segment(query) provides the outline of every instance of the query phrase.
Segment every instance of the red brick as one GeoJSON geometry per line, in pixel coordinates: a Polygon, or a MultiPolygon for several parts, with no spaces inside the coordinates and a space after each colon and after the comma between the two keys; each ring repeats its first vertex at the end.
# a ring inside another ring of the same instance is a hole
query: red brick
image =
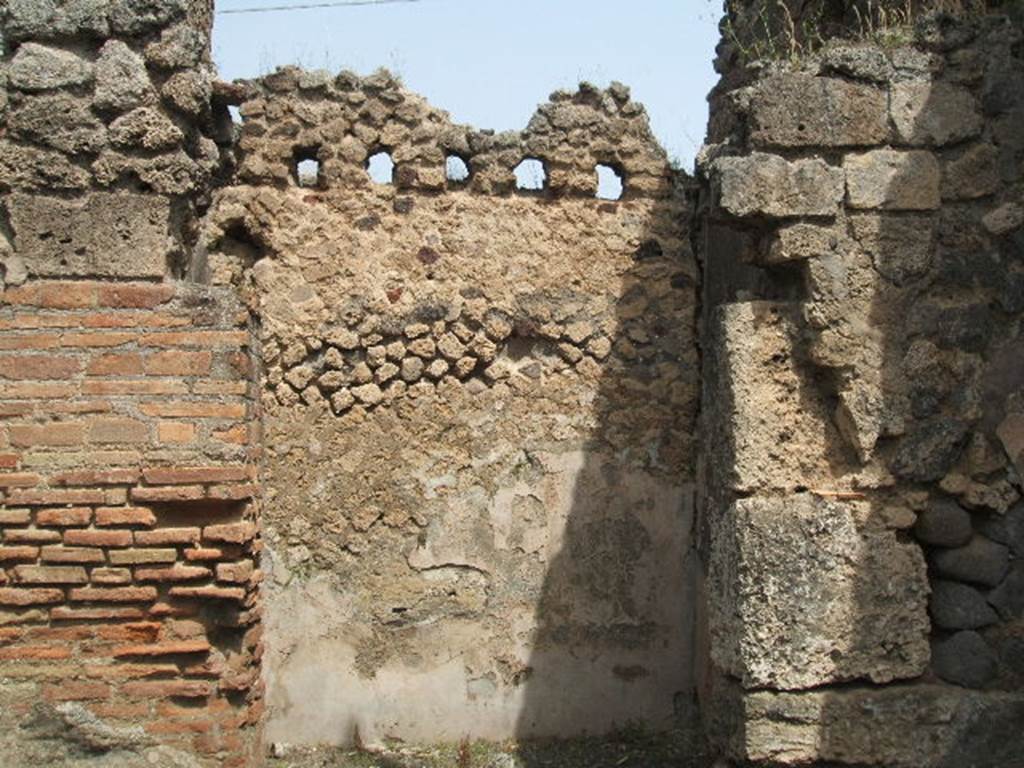
{"type": "Polygon", "coordinates": [[[130,506],[121,506],[117,507],[99,507],[96,511],[96,526],[133,525],[150,527],[156,523],[156,517],[152,510],[146,507],[130,506]]]}
{"type": "Polygon", "coordinates": [[[64,602],[64,592],[60,589],[52,589],[0,588],[0,605],[23,606],[59,603],[64,602]]]}
{"type": "Polygon", "coordinates": [[[90,573],[90,579],[91,583],[99,585],[122,585],[131,583],[132,579],[131,572],[128,568],[102,567],[100,568],[93,568],[90,573]]]}
{"type": "Polygon", "coordinates": [[[33,403],[4,402],[0,402],[0,418],[28,416],[34,413],[35,407],[33,403]]]}
{"type": "Polygon", "coordinates": [[[244,601],[246,594],[244,589],[236,587],[217,587],[213,586],[187,587],[174,586],[169,590],[172,597],[226,600],[238,602],[244,601]]]}
{"type": "Polygon", "coordinates": [[[0,335],[0,350],[19,350],[46,349],[55,347],[59,344],[60,336],[53,333],[45,334],[6,334],[0,335]]]}
{"type": "Polygon", "coordinates": [[[70,589],[70,600],[77,602],[87,601],[92,602],[147,602],[155,600],[158,594],[154,587],[82,587],[70,589]]]}
{"type": "Polygon", "coordinates": [[[28,283],[20,287],[8,289],[0,296],[0,301],[11,305],[30,306],[52,309],[75,309],[93,307],[96,301],[96,283],[89,281],[76,282],[58,281],[37,281],[28,283]]]}
{"type": "Polygon", "coordinates": [[[148,716],[150,708],[149,703],[145,702],[136,704],[129,704],[118,702],[114,704],[98,703],[90,704],[90,709],[97,717],[129,720],[148,716]]]}
{"type": "Polygon", "coordinates": [[[205,640],[190,640],[192,641],[169,642],[165,643],[128,646],[114,649],[113,653],[115,657],[181,655],[201,653],[207,653],[210,649],[209,643],[205,640]]]}
{"type": "Polygon", "coordinates": [[[18,465],[20,456],[14,453],[0,453],[0,469],[16,469],[18,465]]]}
{"type": "Polygon", "coordinates": [[[53,413],[81,414],[104,413],[109,413],[114,409],[110,402],[103,400],[93,400],[91,401],[65,402],[56,402],[47,404],[47,410],[53,413]]]}
{"type": "Polygon", "coordinates": [[[158,487],[133,488],[130,493],[133,500],[145,502],[165,502],[198,500],[204,498],[204,490],[202,486],[156,486],[158,487]]]}
{"type": "Polygon", "coordinates": [[[243,396],[247,394],[249,390],[249,384],[244,381],[232,381],[204,379],[195,381],[192,385],[192,390],[195,395],[218,395],[243,396]]]}
{"type": "Polygon", "coordinates": [[[0,660],[63,660],[70,658],[70,650],[66,647],[16,645],[12,647],[0,648],[0,660]]]}
{"type": "Polygon", "coordinates": [[[43,690],[43,695],[47,700],[56,701],[101,700],[110,698],[110,686],[104,683],[96,682],[75,681],[69,680],[56,685],[48,686],[43,690]]]}
{"type": "Polygon", "coordinates": [[[224,550],[217,548],[189,548],[184,550],[184,556],[187,561],[213,561],[222,559],[225,555],[224,550]]]}
{"type": "Polygon", "coordinates": [[[183,544],[198,543],[202,534],[198,527],[179,527],[177,528],[165,528],[148,531],[138,531],[134,534],[136,545],[147,546],[175,544],[183,544]]]}
{"type": "Polygon", "coordinates": [[[33,487],[39,484],[41,477],[33,473],[0,473],[0,488],[21,487],[33,487]]]}
{"type": "Polygon", "coordinates": [[[105,444],[118,443],[139,443],[149,441],[150,425],[146,422],[125,418],[101,418],[90,421],[88,436],[90,442],[105,444]]]}
{"type": "Polygon", "coordinates": [[[97,299],[100,306],[119,308],[131,308],[150,309],[171,300],[175,292],[174,286],[169,284],[125,283],[106,283],[98,286],[97,293],[97,299]]]}
{"type": "Polygon", "coordinates": [[[44,491],[28,490],[13,490],[8,499],[9,503],[14,503],[32,506],[59,505],[63,504],[76,505],[104,504],[105,496],[102,490],[78,489],[53,489],[44,491]]]}
{"type": "Polygon", "coordinates": [[[164,376],[202,376],[209,373],[212,361],[212,354],[208,351],[200,351],[194,352],[175,350],[168,350],[152,354],[145,359],[144,366],[146,374],[164,376]]]}
{"type": "Polygon", "coordinates": [[[187,392],[187,387],[183,382],[177,381],[155,380],[93,380],[84,381],[81,388],[84,395],[166,395],[183,394],[187,392]]]}
{"type": "Polygon", "coordinates": [[[26,525],[30,522],[31,516],[30,510],[26,509],[6,508],[0,506],[0,525],[26,525]]]}
{"type": "Polygon", "coordinates": [[[130,663],[121,661],[113,664],[94,664],[85,666],[83,670],[86,676],[93,678],[112,680],[129,680],[150,677],[176,675],[180,674],[180,670],[176,664],[170,663],[130,663]]]}
{"type": "Polygon", "coordinates": [[[73,545],[103,547],[129,547],[132,543],[132,532],[127,530],[83,530],[74,529],[65,531],[63,539],[65,545],[73,545]]]}
{"type": "Polygon", "coordinates": [[[64,606],[58,606],[51,609],[50,616],[52,620],[85,621],[98,621],[132,619],[142,618],[144,614],[142,609],[134,607],[102,608],[72,608],[64,606]]]}
{"type": "Polygon", "coordinates": [[[88,582],[88,577],[84,568],[77,566],[53,566],[19,565],[13,569],[14,580],[18,583],[29,584],[83,584],[88,582]]]}
{"type": "Polygon", "coordinates": [[[195,418],[240,419],[246,416],[246,406],[242,404],[229,404],[213,402],[174,402],[170,403],[143,403],[138,407],[143,414],[150,416],[172,418],[178,417],[195,418]]]}
{"type": "Polygon", "coordinates": [[[68,356],[47,354],[27,355],[6,355],[0,355],[0,378],[20,381],[31,380],[66,380],[79,373],[82,368],[82,364],[77,358],[68,356]]]}
{"type": "Polygon", "coordinates": [[[249,429],[247,425],[243,424],[239,424],[228,429],[215,431],[212,434],[214,439],[224,442],[239,445],[245,445],[249,440],[249,429]]]}
{"type": "Polygon", "coordinates": [[[137,334],[128,332],[78,332],[76,333],[65,333],[61,338],[61,346],[70,347],[98,348],[120,346],[136,341],[137,334]]]}
{"type": "MultiPolygon", "coordinates": [[[[62,382],[15,381],[17,382],[0,382],[0,397],[15,400],[22,399],[35,400],[58,399],[70,398],[77,395],[78,389],[74,384],[62,382]]],[[[4,415],[13,415],[12,411],[4,415]]]]}
{"type": "Polygon", "coordinates": [[[30,529],[8,529],[3,532],[3,537],[5,544],[42,544],[55,542],[59,542],[61,538],[61,534],[57,531],[30,529]]]}
{"type": "Polygon", "coordinates": [[[237,544],[245,543],[253,538],[255,534],[255,527],[252,523],[244,522],[236,523],[206,526],[203,531],[203,538],[214,541],[220,541],[237,544]]]}
{"type": "Polygon", "coordinates": [[[235,563],[221,563],[216,566],[216,575],[218,581],[233,583],[246,583],[253,574],[253,563],[247,560],[235,563]]]}
{"type": "Polygon", "coordinates": [[[59,546],[43,546],[41,556],[41,560],[45,563],[64,563],[87,564],[104,563],[106,559],[104,551],[98,548],[65,547],[59,546]]]}
{"type": "Polygon", "coordinates": [[[67,507],[63,508],[50,508],[38,510],[36,518],[36,524],[42,526],[56,526],[63,527],[86,526],[91,522],[92,510],[88,507],[67,507]]]}
{"type": "Polygon", "coordinates": [[[212,729],[213,725],[209,720],[191,720],[181,721],[161,720],[154,722],[150,722],[145,725],[146,732],[155,735],[196,734],[207,733],[212,729]]]}
{"type": "Polygon", "coordinates": [[[166,347],[245,347],[249,342],[249,333],[245,331],[218,331],[214,330],[200,331],[168,331],[147,333],[142,335],[138,343],[143,346],[166,347]]]}
{"type": "Polygon", "coordinates": [[[163,680],[161,681],[138,681],[127,683],[122,687],[122,691],[126,696],[147,698],[152,697],[164,697],[203,698],[212,694],[214,690],[213,686],[210,682],[197,680],[163,680]]]}
{"type": "Polygon", "coordinates": [[[83,470],[64,472],[51,477],[50,483],[59,485],[74,486],[119,485],[131,485],[138,481],[140,473],[138,469],[116,469],[112,470],[83,470]]]}
{"type": "Polygon", "coordinates": [[[46,446],[69,446],[79,444],[83,442],[85,432],[82,424],[75,422],[52,422],[41,424],[11,425],[8,429],[9,442],[13,445],[21,447],[46,446]]]}
{"type": "Polygon", "coordinates": [[[34,546],[0,546],[0,562],[21,561],[32,561],[36,560],[39,554],[39,548],[34,546]]]}
{"type": "Polygon", "coordinates": [[[251,467],[243,465],[224,466],[180,467],[158,467],[143,469],[143,477],[146,483],[159,485],[169,485],[239,481],[249,479],[252,473],[251,467]]]}
{"type": "Polygon", "coordinates": [[[211,573],[209,568],[197,566],[188,566],[177,563],[173,566],[168,568],[137,568],[135,574],[136,580],[141,582],[156,581],[161,582],[184,581],[191,581],[210,577],[211,573]]]}
{"type": "Polygon", "coordinates": [[[112,551],[108,554],[110,564],[117,565],[153,564],[172,563],[177,559],[177,550],[169,548],[163,549],[131,549],[112,551]]]}
{"type": "Polygon", "coordinates": [[[158,424],[158,439],[159,443],[181,444],[193,442],[196,436],[196,428],[194,424],[186,422],[166,421],[160,421],[158,424]]]}
{"type": "Polygon", "coordinates": [[[188,326],[194,325],[191,317],[174,315],[160,312],[107,312],[105,313],[91,313],[81,318],[80,327],[99,328],[132,327],[137,328],[168,328],[188,326]]]}
{"type": "Polygon", "coordinates": [[[143,373],[142,357],[135,353],[109,353],[97,357],[90,361],[86,369],[86,374],[99,376],[112,375],[134,375],[143,373]]]}

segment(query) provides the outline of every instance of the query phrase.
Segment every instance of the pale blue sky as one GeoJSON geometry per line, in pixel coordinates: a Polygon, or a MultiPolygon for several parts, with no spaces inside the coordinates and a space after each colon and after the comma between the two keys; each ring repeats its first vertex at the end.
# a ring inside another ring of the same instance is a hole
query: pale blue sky
{"type": "MultiPolygon", "coordinates": [[[[554,89],[572,87],[583,79],[603,86],[615,79],[632,87],[634,98],[646,104],[655,134],[669,153],[689,167],[706,130],[706,95],[716,80],[711,66],[722,0],[421,0],[412,3],[246,14],[218,14],[214,25],[214,56],[222,78],[253,77],[288,63],[334,71],[347,68],[366,74],[383,65],[402,77],[405,84],[463,123],[499,130],[524,128],[538,103],[554,89]]],[[[217,0],[218,10],[300,4],[318,0],[217,0]]]]}

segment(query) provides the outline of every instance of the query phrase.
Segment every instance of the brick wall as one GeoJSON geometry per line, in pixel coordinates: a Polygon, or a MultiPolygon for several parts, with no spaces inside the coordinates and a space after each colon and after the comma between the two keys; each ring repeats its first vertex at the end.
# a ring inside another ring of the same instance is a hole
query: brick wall
{"type": "Polygon", "coordinates": [[[260,579],[254,481],[258,456],[247,318],[230,296],[205,289],[161,283],[33,282],[1,294],[0,319],[0,676],[33,686],[37,695],[13,701],[14,707],[75,700],[111,724],[140,723],[156,740],[220,759],[224,765],[243,764],[249,725],[257,719],[259,638],[257,592],[260,579]]]}

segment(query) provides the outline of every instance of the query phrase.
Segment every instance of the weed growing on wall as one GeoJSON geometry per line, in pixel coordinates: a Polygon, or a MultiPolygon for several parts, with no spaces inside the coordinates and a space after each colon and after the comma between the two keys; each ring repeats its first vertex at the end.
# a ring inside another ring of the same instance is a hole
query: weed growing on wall
{"type": "Polygon", "coordinates": [[[905,45],[915,40],[914,26],[926,15],[940,14],[955,18],[968,18],[991,13],[1004,13],[1019,23],[1024,19],[1024,0],[856,0],[849,2],[834,0],[812,0],[806,3],[795,0],[726,0],[726,17],[722,23],[723,40],[735,49],[742,61],[797,59],[819,49],[826,40],[840,38],[869,41],[885,46],[905,45]]]}

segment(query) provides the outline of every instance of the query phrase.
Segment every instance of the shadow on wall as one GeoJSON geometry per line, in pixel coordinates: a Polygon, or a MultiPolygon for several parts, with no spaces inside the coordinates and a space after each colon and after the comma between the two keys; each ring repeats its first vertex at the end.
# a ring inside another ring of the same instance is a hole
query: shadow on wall
{"type": "MultiPolygon", "coordinates": [[[[536,609],[536,623],[515,734],[525,744],[520,754],[526,765],[575,764],[562,743],[543,740],[573,734],[602,737],[613,727],[612,736],[668,731],[693,714],[692,641],[695,565],[692,544],[693,461],[698,365],[695,335],[696,274],[688,240],[689,205],[687,181],[681,178],[675,191],[652,206],[646,234],[621,278],[616,309],[616,331],[591,404],[595,425],[581,448],[571,505],[564,521],[551,521],[546,571],[536,609]]],[[[635,765],[615,750],[592,750],[585,756],[588,765],[635,765]]],[[[611,203],[600,203],[610,214],[626,215],[611,203]]]]}
{"type": "MultiPolygon", "coordinates": [[[[838,378],[840,426],[857,452],[893,475],[895,485],[870,491],[866,528],[913,528],[896,531],[903,546],[920,552],[927,570],[929,650],[917,675],[898,676],[889,689],[867,687],[824,695],[821,715],[821,753],[837,758],[850,750],[843,724],[861,710],[890,711],[872,756],[878,762],[925,764],[936,768],[999,768],[1019,764],[1024,754],[1024,464],[1020,413],[1024,410],[1024,237],[1018,228],[1005,228],[996,212],[1015,198],[1018,206],[1024,167],[1024,60],[1020,27],[1003,16],[958,22],[941,14],[921,22],[918,32],[928,43],[924,47],[943,64],[919,80],[891,84],[894,138],[897,154],[868,153],[856,170],[869,187],[889,176],[878,191],[881,212],[850,212],[848,234],[862,244],[856,267],[871,275],[873,284],[863,299],[869,338],[863,363],[838,378]]],[[[875,646],[886,661],[884,591],[869,576],[891,566],[862,539],[852,597],[852,645],[875,646]]],[[[848,206],[854,204],[853,180],[848,166],[848,206]]],[[[819,298],[812,286],[810,308],[819,298]]]]}
{"type": "MultiPolygon", "coordinates": [[[[811,218],[786,228],[814,244],[795,263],[803,275],[803,298],[793,299],[793,261],[767,268],[761,278],[721,274],[722,265],[709,264],[708,288],[724,282],[768,301],[738,306],[758,342],[776,330],[784,336],[764,375],[787,368],[791,378],[764,382],[761,394],[790,387],[802,408],[787,414],[776,399],[763,401],[773,420],[793,419],[789,442],[768,455],[781,496],[725,500],[729,479],[765,471],[734,461],[751,433],[728,434],[732,458],[707,485],[711,509],[747,510],[709,521],[717,550],[753,557],[756,574],[743,573],[751,563],[726,563],[736,583],[709,584],[708,603],[736,604],[736,589],[751,589],[763,603],[738,629],[756,650],[747,658],[728,658],[750,678],[724,717],[732,751],[782,765],[824,760],[830,764],[985,768],[1019,764],[1024,750],[1024,623],[1024,505],[1020,500],[1024,390],[1024,252],[1019,207],[1024,140],[1024,77],[1019,30],[991,17],[959,25],[936,17],[922,52],[897,51],[916,71],[897,71],[888,84],[892,112],[870,149],[850,149],[830,123],[827,143],[843,148],[844,207],[834,225],[811,218]],[[821,457],[817,463],[790,456],[802,449],[821,457]]],[[[756,392],[756,382],[717,381],[734,399],[756,392]]],[[[712,404],[716,380],[705,380],[704,402],[728,415],[736,403],[712,404]]],[[[705,294],[713,304],[737,298],[705,294]]],[[[736,371],[727,360],[712,368],[736,371]]]]}

